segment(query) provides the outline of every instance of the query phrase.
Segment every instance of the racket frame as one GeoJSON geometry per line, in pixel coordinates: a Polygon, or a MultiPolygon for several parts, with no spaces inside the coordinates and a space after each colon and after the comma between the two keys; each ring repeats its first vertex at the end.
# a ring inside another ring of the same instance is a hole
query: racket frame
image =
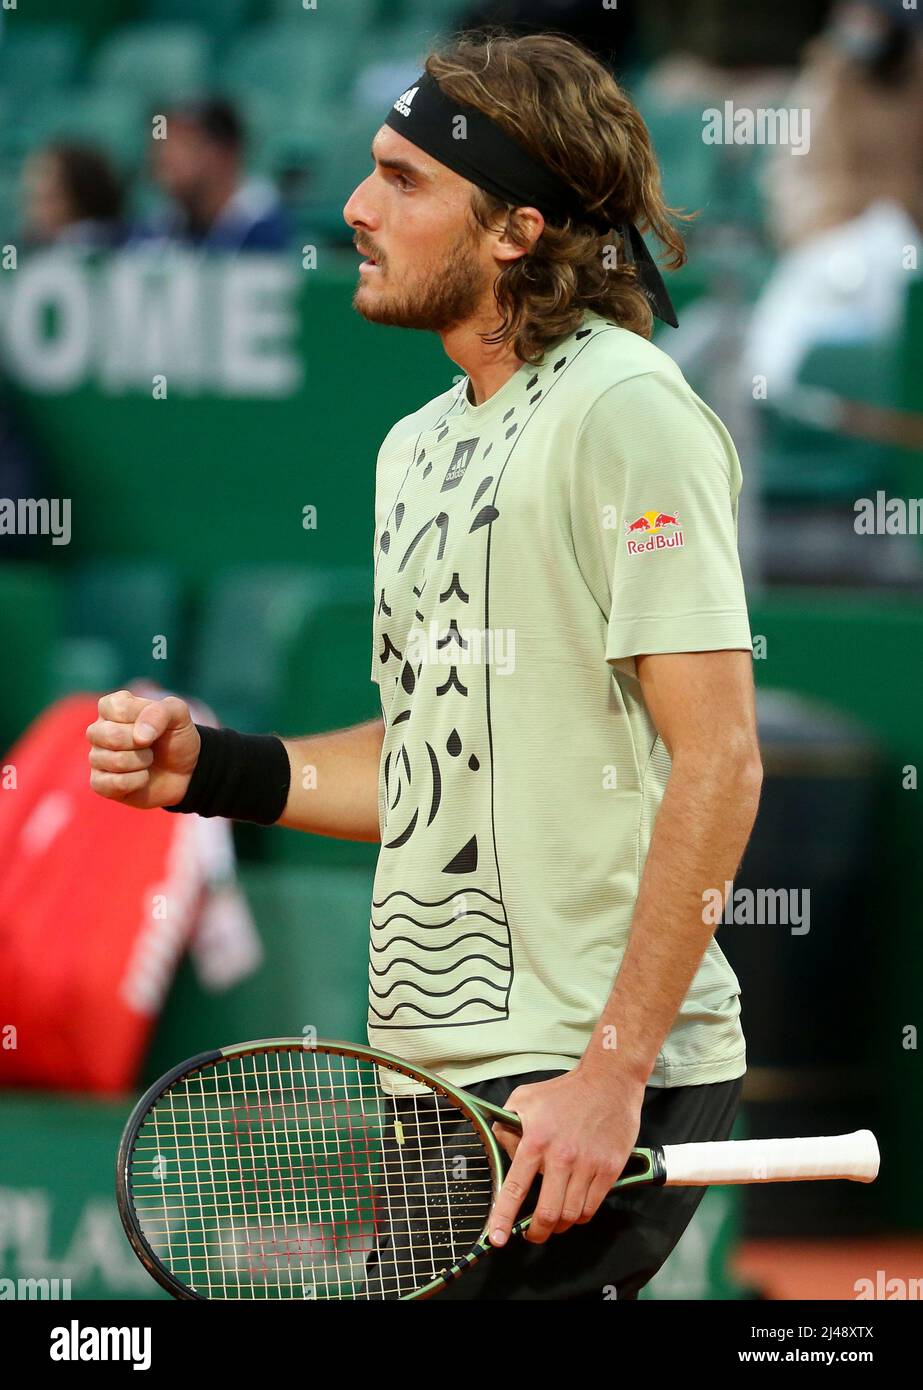
{"type": "Polygon", "coordinates": [[[194,1056],[175,1066],[153,1083],[137,1102],[124,1128],[116,1158],[116,1197],[119,1214],[128,1239],[137,1257],[155,1281],[174,1297],[181,1300],[208,1301],[175,1277],[154,1252],[146,1238],[137,1216],[131,1194],[134,1146],[142,1125],[157,1102],[176,1082],[224,1059],[223,1050],[215,1049],[194,1056]]]}
{"type": "MultiPolygon", "coordinates": [[[[174,1299],[206,1301],[205,1297],[177,1279],[155,1254],[144,1234],[131,1197],[134,1145],[145,1121],[157,1102],[175,1083],[211,1066],[237,1057],[277,1051],[322,1052],[382,1065],[413,1080],[424,1083],[429,1090],[443,1095],[464,1114],[480,1136],[488,1158],[491,1177],[491,1211],[504,1179],[506,1158],[490,1127],[496,1122],[521,1134],[521,1122],[516,1114],[477,1097],[435,1075],[374,1048],[333,1040],[310,1041],[295,1036],[251,1041],[197,1054],[171,1068],[140,1097],[126,1123],[116,1159],[116,1192],[119,1214],[131,1247],[146,1270],[174,1299]]],[[[400,1301],[422,1300],[438,1292],[491,1250],[488,1220],[471,1250],[429,1283],[403,1296],[400,1301]]],[[[621,1177],[615,1187],[663,1182],[663,1162],[658,1150],[635,1148],[628,1163],[638,1170],[621,1177]]],[[[532,1218],[529,1214],[514,1225],[512,1236],[527,1230],[532,1218]]]]}

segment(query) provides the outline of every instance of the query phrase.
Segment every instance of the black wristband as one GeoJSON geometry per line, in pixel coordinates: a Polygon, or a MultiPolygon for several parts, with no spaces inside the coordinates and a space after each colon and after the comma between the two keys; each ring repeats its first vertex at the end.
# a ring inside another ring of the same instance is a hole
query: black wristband
{"type": "Polygon", "coordinates": [[[195,724],[201,739],[200,753],[185,796],[178,804],[163,808],[171,813],[194,813],[207,817],[217,816],[265,825],[275,824],[283,813],[289,795],[291,771],[287,750],[279,737],[245,735],[231,729],[221,729],[195,724]]]}

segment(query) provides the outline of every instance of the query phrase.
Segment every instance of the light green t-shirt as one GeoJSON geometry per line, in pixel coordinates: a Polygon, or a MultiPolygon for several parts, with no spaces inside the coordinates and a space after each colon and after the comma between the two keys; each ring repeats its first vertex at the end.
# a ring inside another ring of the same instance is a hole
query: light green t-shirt
{"type": "MultiPolygon", "coordinates": [[[[642,653],[752,648],[735,534],[740,468],[732,440],[668,356],[639,336],[588,312],[580,329],[550,349],[539,367],[525,364],[480,407],[469,402],[466,379],[393,427],[380,449],[377,468],[373,677],[379,684],[385,731],[379,781],[380,845],[371,912],[369,1037],[371,1044],[461,1084],[539,1069],[569,1069],[580,1059],[609,994],[623,956],[654,821],[670,771],[670,759],[644,704],[633,658],[642,653]]],[[[728,1080],[746,1071],[737,978],[712,938],[648,1083],[671,1086],[728,1080]]]]}

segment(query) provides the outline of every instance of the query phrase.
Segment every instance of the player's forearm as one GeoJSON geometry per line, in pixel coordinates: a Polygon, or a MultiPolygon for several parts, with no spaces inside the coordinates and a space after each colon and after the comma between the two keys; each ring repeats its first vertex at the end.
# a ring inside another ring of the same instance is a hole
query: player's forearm
{"type": "Polygon", "coordinates": [[[586,1070],[625,1074],[646,1083],[714,932],[714,919],[706,910],[706,893],[734,879],[756,816],[761,780],[758,757],[746,752],[737,755],[730,753],[706,766],[697,759],[676,758],[654,827],[627,946],[614,987],[579,1066],[586,1070]]]}
{"type": "Polygon", "coordinates": [[[291,782],[287,804],[278,824],[303,831],[334,838],[373,842],[380,839],[378,808],[378,772],[384,732],[384,723],[379,719],[346,729],[315,735],[283,740],[291,767],[291,782]]]}

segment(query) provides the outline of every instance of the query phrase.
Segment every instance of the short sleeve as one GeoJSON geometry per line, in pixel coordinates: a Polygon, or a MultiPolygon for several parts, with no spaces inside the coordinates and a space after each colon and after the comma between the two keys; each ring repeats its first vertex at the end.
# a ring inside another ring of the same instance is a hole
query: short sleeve
{"type": "Polygon", "coordinates": [[[572,534],[577,562],[607,621],[606,660],[635,675],[634,657],[642,654],[730,649],[753,649],[737,545],[737,498],[740,487],[740,467],[731,437],[717,416],[693,392],[679,371],[663,369],[631,377],[606,389],[589,408],[576,435],[570,487],[572,534]]]}

